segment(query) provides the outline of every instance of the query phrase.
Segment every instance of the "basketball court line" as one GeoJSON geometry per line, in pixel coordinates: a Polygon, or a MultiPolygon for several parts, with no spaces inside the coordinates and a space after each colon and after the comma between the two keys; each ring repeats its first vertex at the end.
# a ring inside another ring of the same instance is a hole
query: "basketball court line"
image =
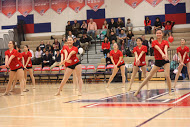
{"type": "MultiPolygon", "coordinates": [[[[0,108],[0,111],[3,110],[14,108],[25,106],[27,106],[37,104],[44,103],[57,100],[68,98],[72,97],[76,97],[79,95],[70,95],[72,96],[65,97],[61,97],[54,99],[47,100],[43,101],[36,102],[25,104],[13,106],[12,107],[0,108]]],[[[104,91],[105,91],[105,89],[103,90],[97,91],[89,93],[82,94],[84,95],[93,94],[94,93],[98,93],[104,91]]],[[[114,87],[112,88],[109,89],[116,89],[121,88],[123,87],[114,87]]],[[[53,94],[52,96],[54,96],[53,94]]]]}

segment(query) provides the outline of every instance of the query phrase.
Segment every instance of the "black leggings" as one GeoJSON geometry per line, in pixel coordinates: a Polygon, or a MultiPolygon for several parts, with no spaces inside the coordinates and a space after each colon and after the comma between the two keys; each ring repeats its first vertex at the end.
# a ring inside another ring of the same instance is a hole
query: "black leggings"
{"type": "Polygon", "coordinates": [[[108,52],[109,54],[110,50],[109,49],[105,49],[104,48],[103,53],[105,57],[105,53],[107,55],[108,52]]]}

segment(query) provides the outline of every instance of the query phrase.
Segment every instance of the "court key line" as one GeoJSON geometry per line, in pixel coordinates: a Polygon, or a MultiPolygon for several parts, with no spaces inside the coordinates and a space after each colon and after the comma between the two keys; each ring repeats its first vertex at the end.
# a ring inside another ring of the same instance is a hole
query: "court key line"
{"type": "MultiPolygon", "coordinates": [[[[71,96],[56,98],[57,99],[53,99],[42,101],[36,102],[25,104],[13,106],[12,107],[0,108],[0,111],[3,110],[14,108],[25,106],[37,104],[48,102],[62,99],[73,97],[77,97],[79,95],[71,95],[71,96]]],[[[84,94],[82,95],[86,95],[90,94],[97,93],[104,91],[105,91],[105,89],[103,90],[97,91],[89,93],[84,94]]],[[[112,89],[121,88],[123,87],[113,87],[115,88],[110,88],[112,89]]],[[[53,94],[52,96],[54,96],[53,94]]]]}

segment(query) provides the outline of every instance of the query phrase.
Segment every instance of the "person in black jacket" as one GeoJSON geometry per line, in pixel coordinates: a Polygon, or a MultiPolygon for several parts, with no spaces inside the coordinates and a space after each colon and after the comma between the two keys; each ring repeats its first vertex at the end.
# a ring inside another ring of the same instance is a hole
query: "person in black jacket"
{"type": "Polygon", "coordinates": [[[125,27],[123,20],[120,18],[118,18],[116,32],[116,33],[118,37],[121,30],[122,28],[123,30],[124,25],[125,27]]]}
{"type": "Polygon", "coordinates": [[[161,29],[162,29],[162,24],[159,17],[157,17],[155,23],[154,24],[154,28],[153,32],[155,35],[156,30],[161,29]]]}
{"type": "Polygon", "coordinates": [[[147,51],[146,55],[150,54],[149,53],[149,44],[148,40],[145,39],[145,35],[141,35],[143,36],[141,37],[143,41],[142,45],[145,45],[147,47],[147,51]]]}
{"type": "Polygon", "coordinates": [[[69,20],[67,23],[66,30],[65,29],[66,33],[65,31],[66,34],[66,38],[68,36],[68,32],[71,31],[72,33],[72,26],[69,20]]]}
{"type": "Polygon", "coordinates": [[[42,59],[42,68],[45,66],[49,66],[50,67],[52,63],[52,55],[48,53],[50,52],[48,51],[46,51],[46,52],[42,59]]]}
{"type": "Polygon", "coordinates": [[[112,42],[112,40],[116,40],[114,41],[117,42],[117,38],[116,35],[112,29],[111,34],[109,38],[109,41],[112,42]]]}
{"type": "Polygon", "coordinates": [[[108,25],[108,37],[111,32],[111,31],[115,31],[113,32],[116,33],[117,23],[113,20],[115,19],[111,19],[111,21],[108,25]]]}
{"type": "Polygon", "coordinates": [[[63,66],[58,64],[60,64],[61,60],[61,55],[59,50],[57,49],[56,51],[55,60],[54,64],[49,68],[52,69],[58,65],[60,65],[59,66],[60,70],[61,68],[63,66]]]}

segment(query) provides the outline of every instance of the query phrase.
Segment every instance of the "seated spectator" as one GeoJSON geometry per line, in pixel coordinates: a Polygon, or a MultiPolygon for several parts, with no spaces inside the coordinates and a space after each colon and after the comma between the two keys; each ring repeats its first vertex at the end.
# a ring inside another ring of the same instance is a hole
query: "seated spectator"
{"type": "Polygon", "coordinates": [[[172,29],[175,23],[176,22],[170,21],[165,21],[163,25],[165,28],[164,32],[164,36],[168,35],[171,36],[172,36],[172,29]]]}
{"type": "Polygon", "coordinates": [[[147,47],[147,51],[146,55],[150,54],[149,53],[149,45],[148,40],[145,39],[145,35],[141,35],[143,36],[141,37],[143,41],[142,45],[148,46],[147,47]]]}
{"type": "Polygon", "coordinates": [[[61,44],[61,50],[64,45],[66,41],[66,37],[64,36],[63,36],[61,44]]]}
{"type": "Polygon", "coordinates": [[[75,37],[72,33],[71,31],[68,32],[68,36],[67,39],[69,37],[74,38],[75,37]]]}
{"type": "Polygon", "coordinates": [[[45,65],[46,66],[50,67],[52,63],[52,55],[48,53],[50,52],[48,51],[46,51],[44,56],[42,58],[42,69],[45,65]]]}
{"type": "Polygon", "coordinates": [[[82,25],[81,26],[81,30],[82,34],[83,32],[87,32],[87,27],[88,29],[86,21],[83,21],[82,25]]]}
{"type": "Polygon", "coordinates": [[[127,43],[128,47],[132,38],[133,35],[134,37],[134,35],[131,30],[129,30],[127,35],[128,45],[127,43]]]}
{"type": "Polygon", "coordinates": [[[103,33],[105,30],[105,36],[107,34],[108,26],[107,21],[105,19],[103,26],[102,24],[102,29],[101,33],[103,33]]]}
{"type": "Polygon", "coordinates": [[[35,65],[37,65],[41,64],[42,58],[42,51],[40,47],[38,47],[36,48],[35,57],[35,65]]]}
{"type": "Polygon", "coordinates": [[[154,28],[153,32],[155,35],[156,31],[156,30],[161,29],[162,29],[162,24],[159,17],[157,17],[155,23],[154,24],[154,28]]]}
{"type": "MultiPolygon", "coordinates": [[[[48,50],[51,55],[54,56],[54,50],[53,45],[51,48],[50,46],[48,50]]],[[[59,50],[58,48],[57,50],[59,50]]]]}
{"type": "Polygon", "coordinates": [[[117,37],[113,30],[112,29],[111,34],[109,38],[109,41],[112,42],[112,40],[116,40],[114,41],[117,42],[117,37]]]}
{"type": "Polygon", "coordinates": [[[49,40],[46,45],[46,50],[49,50],[49,47],[54,47],[50,44],[49,40]]]}
{"type": "Polygon", "coordinates": [[[116,33],[117,23],[113,20],[115,19],[111,19],[111,21],[108,26],[109,31],[114,31],[114,33],[116,33]]]}
{"type": "Polygon", "coordinates": [[[133,24],[132,24],[130,19],[131,18],[127,19],[126,30],[127,31],[131,30],[132,32],[133,28],[133,24]]]}
{"type": "Polygon", "coordinates": [[[74,41],[73,46],[77,47],[79,50],[80,46],[80,41],[76,39],[78,38],[74,37],[74,41]]]}
{"type": "Polygon", "coordinates": [[[97,25],[93,20],[91,17],[89,24],[88,25],[87,33],[90,37],[92,34],[92,38],[95,39],[95,37],[97,29],[97,25]]]}
{"type": "Polygon", "coordinates": [[[53,47],[55,50],[58,49],[60,50],[61,49],[60,42],[59,44],[58,39],[54,39],[53,47]]]}
{"type": "Polygon", "coordinates": [[[65,29],[66,33],[65,31],[66,37],[67,37],[69,33],[70,30],[72,33],[72,24],[71,26],[70,21],[67,22],[66,31],[65,29]]]}
{"type": "Polygon", "coordinates": [[[40,45],[38,46],[41,48],[42,52],[45,47],[44,41],[41,41],[40,45]]]}
{"type": "Polygon", "coordinates": [[[45,56],[46,50],[45,48],[44,48],[41,55],[43,56],[41,57],[45,56]]]}
{"type": "Polygon", "coordinates": [[[120,43],[118,43],[119,50],[122,51],[123,55],[126,55],[127,44],[126,43],[124,40],[120,40],[120,43]]]}
{"type": "Polygon", "coordinates": [[[51,69],[55,68],[53,67],[59,66],[60,70],[62,66],[63,65],[59,65],[61,61],[61,57],[60,50],[56,50],[55,60],[54,64],[49,68],[51,69]]]}
{"type": "MultiPolygon", "coordinates": [[[[106,68],[108,64],[109,65],[112,64],[111,58],[110,57],[110,53],[107,53],[106,60],[106,68]]],[[[111,71],[111,69],[106,69],[106,71],[111,71]]]]}
{"type": "Polygon", "coordinates": [[[127,35],[126,35],[124,30],[122,29],[121,28],[121,33],[119,35],[119,39],[118,37],[119,41],[120,43],[122,39],[123,40],[126,42],[127,35]]]}
{"type": "Polygon", "coordinates": [[[72,25],[72,29],[74,36],[76,36],[77,37],[80,32],[80,23],[77,22],[77,20],[74,20],[74,24],[72,25]]]}
{"type": "Polygon", "coordinates": [[[114,49],[113,46],[115,42],[116,44],[116,41],[114,40],[110,41],[112,42],[110,45],[110,49],[113,50],[114,49]]]}
{"type": "Polygon", "coordinates": [[[134,47],[138,46],[137,45],[135,37],[133,36],[129,45],[129,49],[132,54],[133,52],[134,47]]]}
{"type": "Polygon", "coordinates": [[[124,24],[124,23],[121,18],[118,18],[116,32],[116,33],[118,37],[121,30],[122,28],[123,30],[124,24]]]}
{"type": "Polygon", "coordinates": [[[85,33],[87,32],[84,32],[82,37],[80,39],[80,45],[83,49],[83,55],[85,51],[85,49],[86,51],[89,44],[92,39],[85,33]]]}
{"type": "Polygon", "coordinates": [[[154,49],[152,47],[152,43],[154,40],[153,36],[152,38],[151,36],[149,42],[149,46],[150,50],[149,48],[150,54],[150,56],[154,56],[154,49]]]}
{"type": "Polygon", "coordinates": [[[145,21],[144,19],[145,30],[145,34],[151,34],[151,28],[152,30],[151,24],[151,20],[149,20],[149,17],[146,17],[145,21]]]}
{"type": "Polygon", "coordinates": [[[104,40],[104,42],[102,42],[102,49],[104,56],[106,56],[108,52],[109,54],[110,50],[110,42],[109,42],[107,37],[105,37],[104,40]]]}

